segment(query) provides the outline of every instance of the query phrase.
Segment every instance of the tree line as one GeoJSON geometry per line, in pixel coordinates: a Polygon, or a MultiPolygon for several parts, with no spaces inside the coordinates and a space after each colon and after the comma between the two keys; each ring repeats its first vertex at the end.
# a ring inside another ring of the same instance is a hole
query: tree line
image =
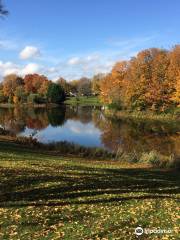
{"type": "Polygon", "coordinates": [[[111,72],[104,77],[99,83],[99,92],[102,102],[112,105],[120,109],[126,109],[151,110],[163,112],[180,106],[180,45],[177,45],[170,50],[167,50],[155,48],[144,50],[138,53],[137,56],[128,61],[123,61],[116,63],[111,72]]]}
{"type": "Polygon", "coordinates": [[[34,74],[29,74],[27,75],[23,78],[15,74],[11,74],[6,76],[5,76],[3,81],[0,85],[0,103],[18,104],[25,103],[39,104],[48,103],[53,103],[58,104],[64,101],[65,99],[65,93],[63,89],[60,85],[49,80],[44,75],[34,74]]]}
{"type": "Polygon", "coordinates": [[[120,110],[149,110],[163,112],[176,109],[180,106],[180,45],[176,45],[170,50],[155,48],[147,49],[139,52],[136,57],[131,58],[129,61],[118,61],[113,67],[110,73],[106,74],[99,73],[90,79],[86,78],[69,82],[63,79],[60,81],[66,89],[66,93],[73,92],[78,95],[95,95],[100,97],[102,103],[120,110]]]}
{"type": "Polygon", "coordinates": [[[90,96],[94,95],[100,98],[102,103],[118,109],[133,110],[150,110],[164,112],[171,109],[175,109],[180,106],[180,45],[177,45],[169,50],[154,48],[147,49],[140,52],[128,61],[120,61],[115,64],[110,73],[106,74],[99,73],[91,78],[83,77],[77,80],[68,81],[61,77],[55,82],[48,80],[46,76],[37,74],[28,74],[23,78],[14,74],[9,75],[4,77],[3,81],[0,85],[0,103],[8,102],[17,104],[26,102],[33,103],[45,103],[49,102],[54,103],[60,103],[64,101],[66,97],[90,96]]]}
{"type": "Polygon", "coordinates": [[[60,104],[68,97],[90,96],[93,95],[92,87],[92,83],[90,79],[85,77],[75,80],[69,82],[61,77],[55,82],[53,82],[43,75],[37,74],[28,74],[23,77],[19,76],[15,74],[11,74],[6,76],[5,76],[3,80],[0,84],[0,103],[19,104],[25,103],[34,104],[40,104],[51,103],[60,104]]]}

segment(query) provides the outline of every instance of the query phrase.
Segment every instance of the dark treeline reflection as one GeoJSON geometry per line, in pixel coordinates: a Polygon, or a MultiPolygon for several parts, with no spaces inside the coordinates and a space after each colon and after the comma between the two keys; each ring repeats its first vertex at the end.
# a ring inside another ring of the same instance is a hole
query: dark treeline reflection
{"type": "Polygon", "coordinates": [[[132,121],[120,121],[109,119],[95,115],[94,120],[95,124],[100,128],[102,133],[101,136],[101,140],[106,147],[111,150],[117,151],[120,146],[124,152],[133,152],[131,151],[139,152],[144,152],[148,151],[155,150],[163,154],[168,154],[166,155],[173,154],[180,155],[180,137],[178,133],[179,129],[178,130],[179,126],[171,125],[167,124],[153,123],[136,123],[132,121]]]}
{"type": "Polygon", "coordinates": [[[93,107],[69,107],[63,106],[59,108],[52,108],[48,109],[42,108],[26,108],[28,109],[20,108],[0,108],[0,125],[6,129],[11,131],[14,133],[18,134],[24,131],[26,127],[30,129],[37,130],[42,130],[46,128],[50,125],[53,127],[56,127],[63,126],[69,118],[75,121],[79,121],[84,124],[89,123],[92,121],[92,111],[93,107]]]}
{"type": "MultiPolygon", "coordinates": [[[[123,151],[128,152],[134,151],[138,152],[155,150],[164,154],[172,154],[180,155],[180,138],[178,134],[180,130],[176,124],[164,124],[156,122],[151,123],[147,122],[122,121],[105,117],[102,111],[97,107],[71,107],[63,106],[65,107],[46,109],[34,108],[22,109],[24,108],[4,109],[0,109],[0,125],[6,129],[11,131],[16,134],[23,134],[27,128],[35,131],[35,133],[39,132],[43,132],[46,139],[48,140],[48,136],[49,132],[47,131],[48,127],[57,128],[64,128],[65,130],[73,128],[74,130],[78,125],[77,138],[77,142],[75,143],[85,144],[84,138],[82,142],[79,140],[81,135],[86,134],[87,140],[89,136],[79,125],[80,124],[86,128],[91,128],[91,137],[93,136],[95,143],[97,139],[102,143],[96,146],[102,146],[112,151],[117,151],[118,148],[122,148],[123,151]],[[96,134],[97,132],[101,134],[96,134]]],[[[61,134],[58,131],[57,129],[57,134],[61,134]]],[[[60,139],[64,139],[62,135],[60,139]]]]}

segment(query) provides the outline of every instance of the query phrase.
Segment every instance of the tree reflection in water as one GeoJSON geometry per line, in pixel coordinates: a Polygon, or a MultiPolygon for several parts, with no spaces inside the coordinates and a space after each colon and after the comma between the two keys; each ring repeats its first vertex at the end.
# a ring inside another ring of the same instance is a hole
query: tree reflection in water
{"type": "MultiPolygon", "coordinates": [[[[11,131],[14,133],[23,135],[26,129],[31,129],[35,138],[38,132],[43,132],[46,139],[48,140],[49,132],[47,131],[48,127],[55,128],[57,129],[57,134],[59,134],[58,129],[69,129],[69,131],[73,128],[78,127],[78,131],[72,134],[76,134],[77,143],[88,146],[88,136],[94,137],[94,143],[112,151],[116,151],[120,146],[124,152],[129,152],[134,151],[138,152],[155,150],[163,154],[172,154],[180,155],[180,138],[178,134],[180,130],[176,124],[164,124],[157,122],[152,123],[146,122],[123,121],[115,119],[110,119],[104,116],[103,112],[101,111],[99,107],[95,107],[87,106],[89,107],[71,106],[61,106],[63,107],[49,109],[39,108],[16,108],[8,109],[0,108],[0,125],[6,129],[11,131]],[[91,128],[88,135],[84,129],[89,130],[85,128],[91,128]],[[83,139],[81,143],[81,136],[86,134],[83,139]],[[83,126],[82,130],[79,126],[83,126]],[[85,138],[87,142],[83,142],[85,138]]],[[[69,138],[66,133],[66,140],[69,138]]],[[[63,136],[60,137],[63,141],[63,136]]],[[[56,141],[55,137],[54,141],[56,141]]]]}

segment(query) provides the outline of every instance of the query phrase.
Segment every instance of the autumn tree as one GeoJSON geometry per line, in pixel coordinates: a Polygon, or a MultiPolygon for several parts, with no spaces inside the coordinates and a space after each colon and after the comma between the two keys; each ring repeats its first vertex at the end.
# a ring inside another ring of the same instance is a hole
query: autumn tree
{"type": "Polygon", "coordinates": [[[27,96],[25,92],[24,87],[23,85],[19,85],[21,86],[17,86],[15,91],[14,94],[13,101],[15,104],[20,103],[26,102],[27,98],[27,96]]]}
{"type": "Polygon", "coordinates": [[[152,79],[148,93],[147,95],[146,93],[147,100],[150,104],[151,108],[160,111],[164,111],[169,108],[172,104],[171,99],[172,90],[171,88],[171,84],[168,80],[167,73],[170,61],[169,60],[168,51],[160,49],[156,51],[156,53],[153,58],[152,73],[152,79]]]}
{"type": "Polygon", "coordinates": [[[159,107],[163,107],[163,103],[168,102],[167,95],[165,91],[166,87],[166,73],[168,66],[169,62],[167,52],[164,50],[152,48],[152,49],[143,50],[134,58],[130,60],[127,75],[126,83],[124,87],[125,89],[125,98],[124,96],[125,105],[129,108],[138,109],[142,110],[147,108],[158,109],[159,107]]]}
{"type": "Polygon", "coordinates": [[[126,81],[124,81],[124,104],[126,108],[137,108],[141,109],[144,108],[145,102],[145,94],[147,90],[148,84],[151,80],[151,55],[149,50],[147,50],[140,52],[137,56],[137,57],[132,58],[129,62],[129,66],[127,70],[126,81]]]}
{"type": "Polygon", "coordinates": [[[92,81],[92,91],[95,95],[99,95],[100,93],[100,86],[101,82],[105,76],[105,74],[100,73],[95,75],[94,75],[91,81],[92,81]]]}
{"type": "Polygon", "coordinates": [[[24,80],[20,77],[14,74],[9,74],[11,75],[8,75],[4,78],[3,83],[3,92],[5,96],[8,96],[13,97],[16,89],[19,86],[23,86],[24,84],[24,80]]]}
{"type": "Polygon", "coordinates": [[[168,81],[170,85],[169,87],[170,87],[172,93],[172,97],[171,99],[176,105],[180,106],[180,45],[176,45],[172,50],[169,55],[170,59],[170,62],[168,70],[168,81]]]}
{"type": "Polygon", "coordinates": [[[179,72],[177,76],[176,77],[176,82],[174,91],[172,95],[171,99],[179,108],[180,106],[180,69],[179,72]]]}
{"type": "Polygon", "coordinates": [[[78,88],[77,86],[78,93],[79,95],[88,96],[92,94],[91,87],[91,82],[89,78],[83,77],[80,79],[79,78],[78,84],[78,88]]]}
{"type": "Polygon", "coordinates": [[[106,104],[111,104],[112,102],[111,88],[113,80],[112,76],[113,75],[109,74],[105,76],[101,82],[100,87],[101,94],[100,97],[102,102],[106,104]]]}
{"type": "Polygon", "coordinates": [[[112,72],[104,77],[100,84],[101,96],[101,100],[106,103],[118,105],[118,108],[122,108],[121,107],[123,103],[123,87],[125,76],[127,72],[127,68],[128,64],[126,61],[122,61],[124,62],[119,62],[113,67],[112,72]]]}
{"type": "Polygon", "coordinates": [[[49,83],[48,79],[43,75],[35,74],[29,74],[25,76],[24,80],[25,86],[25,90],[27,94],[34,93],[38,93],[44,95],[46,95],[48,89],[49,83]]]}
{"type": "Polygon", "coordinates": [[[111,104],[115,104],[118,108],[143,110],[150,109],[150,110],[163,112],[175,106],[179,106],[179,86],[180,52],[180,45],[176,45],[171,51],[169,51],[162,49],[153,48],[141,51],[137,55],[137,56],[126,62],[120,62],[116,63],[111,72],[102,81],[100,85],[101,94],[100,95],[101,99],[104,103],[111,104]]]}
{"type": "Polygon", "coordinates": [[[39,92],[37,93],[44,97],[46,97],[49,86],[51,84],[51,80],[50,82],[46,77],[42,76],[43,80],[42,78],[42,83],[37,92],[39,92]]]}
{"type": "Polygon", "coordinates": [[[34,85],[34,80],[37,76],[37,74],[29,74],[25,76],[24,80],[25,86],[25,90],[27,94],[34,93],[38,92],[37,91],[37,90],[34,85]]]}
{"type": "Polygon", "coordinates": [[[68,81],[63,78],[61,76],[57,81],[56,83],[58,84],[63,88],[66,95],[70,95],[70,93],[72,89],[71,84],[67,82],[68,81]]]}

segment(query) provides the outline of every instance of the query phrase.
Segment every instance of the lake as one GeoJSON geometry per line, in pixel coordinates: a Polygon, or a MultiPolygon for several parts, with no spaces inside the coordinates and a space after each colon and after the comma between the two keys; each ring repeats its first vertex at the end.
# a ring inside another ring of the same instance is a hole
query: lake
{"type": "Polygon", "coordinates": [[[0,126],[15,133],[18,136],[32,136],[38,139],[38,141],[45,143],[64,141],[71,142],[85,146],[92,147],[101,147],[111,151],[115,151],[119,148],[126,152],[137,151],[148,151],[155,150],[164,154],[173,154],[180,155],[180,137],[178,133],[180,130],[176,124],[164,124],[157,122],[156,123],[127,121],[107,118],[104,114],[100,107],[86,106],[87,107],[77,106],[61,106],[63,107],[49,109],[39,108],[29,108],[25,109],[21,108],[7,109],[0,108],[0,126]]]}

